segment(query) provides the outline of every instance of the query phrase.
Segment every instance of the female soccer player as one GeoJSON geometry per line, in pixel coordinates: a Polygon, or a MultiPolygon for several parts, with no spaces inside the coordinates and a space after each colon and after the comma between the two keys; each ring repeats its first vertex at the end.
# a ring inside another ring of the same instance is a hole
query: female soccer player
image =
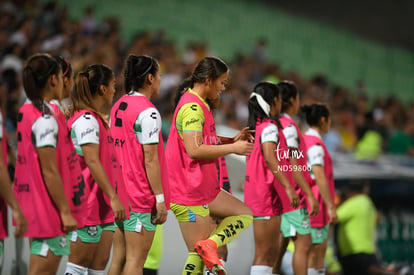
{"type": "Polygon", "coordinates": [[[248,123],[251,130],[255,130],[255,135],[254,148],[252,153],[247,159],[246,169],[245,194],[245,203],[253,210],[254,220],[255,256],[250,274],[252,275],[263,274],[271,274],[276,255],[280,231],[280,215],[285,212],[294,210],[298,207],[300,198],[296,193],[289,180],[292,176],[290,171],[285,169],[289,165],[289,161],[285,154],[287,150],[286,140],[283,134],[281,126],[275,117],[280,113],[281,105],[281,100],[279,90],[275,84],[268,82],[262,82],[257,84],[254,88],[248,103],[249,113],[248,123]]]}
{"type": "Polygon", "coordinates": [[[169,193],[167,171],[164,152],[164,146],[161,131],[161,117],[158,111],[150,101],[151,96],[158,94],[161,81],[159,64],[153,57],[130,55],[126,61],[125,76],[125,88],[127,93],[120,98],[113,106],[111,112],[111,130],[122,167],[125,185],[128,190],[129,198],[132,209],[131,217],[118,226],[124,231],[126,248],[126,261],[122,274],[142,274],[145,261],[153,240],[157,224],[163,224],[166,220],[169,207],[169,193]]]}
{"type": "Polygon", "coordinates": [[[19,109],[17,132],[18,153],[15,174],[14,191],[25,216],[28,221],[28,229],[25,236],[30,237],[31,250],[29,274],[56,274],[61,257],[69,254],[70,250],[65,235],[79,226],[83,226],[85,212],[87,192],[84,187],[84,182],[79,165],[65,122],[55,116],[52,107],[47,103],[53,98],[59,98],[63,84],[61,67],[53,58],[45,54],[38,54],[29,58],[23,70],[23,83],[28,99],[24,105],[19,109]]]}
{"type": "Polygon", "coordinates": [[[73,87],[74,81],[74,73],[72,69],[71,65],[67,59],[61,56],[54,56],[55,60],[59,63],[62,69],[63,85],[63,89],[61,94],[61,98],[58,98],[54,99],[50,102],[51,104],[56,106],[67,116],[67,112],[61,103],[62,99],[69,98],[73,87]]]}
{"type": "Polygon", "coordinates": [[[115,78],[111,68],[101,64],[95,64],[87,67],[87,69],[77,75],[73,92],[71,97],[73,105],[68,123],[76,150],[81,157],[81,162],[86,184],[90,187],[90,194],[88,198],[88,211],[86,225],[71,234],[71,254],[66,269],[66,273],[73,274],[82,274],[87,270],[90,275],[104,274],[104,270],[108,261],[112,244],[114,228],[114,221],[122,221],[129,217],[128,200],[123,180],[119,161],[115,151],[114,140],[111,136],[107,121],[103,116],[109,112],[115,90],[115,78]]]}
{"type": "Polygon", "coordinates": [[[307,275],[307,263],[312,242],[310,233],[311,233],[308,211],[309,210],[311,216],[315,216],[319,211],[319,205],[314,196],[310,187],[311,181],[310,175],[308,171],[306,153],[306,146],[302,135],[297,125],[292,117],[298,113],[300,106],[300,101],[298,92],[293,82],[283,81],[277,84],[281,92],[282,106],[282,112],[279,118],[283,131],[287,143],[293,179],[292,185],[299,196],[301,196],[301,205],[304,207],[299,207],[299,209],[282,214],[281,225],[280,246],[279,246],[276,264],[278,268],[274,269],[274,274],[279,273],[281,260],[288,244],[290,238],[292,238],[295,244],[295,248],[292,262],[294,273],[298,275],[307,275]],[[306,206],[306,197],[308,202],[308,210],[306,206]]]}
{"type": "Polygon", "coordinates": [[[171,208],[178,220],[182,234],[188,249],[188,257],[182,274],[202,274],[204,263],[209,270],[216,274],[227,274],[217,255],[217,248],[231,241],[252,223],[252,212],[245,204],[228,193],[220,189],[218,179],[217,162],[219,157],[232,153],[247,155],[252,151],[252,145],[246,139],[249,133],[245,131],[231,144],[218,145],[214,120],[207,100],[216,100],[220,92],[225,90],[225,86],[228,76],[228,67],[223,61],[214,57],[205,57],[197,64],[188,83],[187,89],[177,94],[175,111],[166,149],[166,157],[168,165],[168,173],[171,195],[171,208]],[[212,234],[209,229],[211,222],[210,215],[223,219],[212,234]]]}
{"type": "Polygon", "coordinates": [[[329,131],[330,125],[330,116],[328,108],[322,104],[311,104],[313,105],[300,107],[306,116],[306,121],[310,127],[304,136],[307,149],[307,153],[308,165],[312,179],[312,190],[319,203],[320,209],[319,214],[310,218],[311,226],[312,245],[309,257],[308,268],[308,275],[325,274],[324,263],[324,259],[326,251],[329,227],[329,223],[337,223],[337,215],[334,200],[335,191],[334,185],[332,161],[328,151],[322,140],[321,136],[329,131]]]}

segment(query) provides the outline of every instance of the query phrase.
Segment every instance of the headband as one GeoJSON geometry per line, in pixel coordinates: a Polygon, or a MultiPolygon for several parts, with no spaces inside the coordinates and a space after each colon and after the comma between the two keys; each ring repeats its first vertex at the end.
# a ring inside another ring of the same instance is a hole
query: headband
{"type": "Polygon", "coordinates": [[[270,113],[270,105],[265,101],[261,95],[254,92],[253,91],[250,97],[251,98],[256,97],[258,103],[261,108],[268,117],[270,113]]]}
{"type": "Polygon", "coordinates": [[[62,75],[63,77],[68,73],[70,65],[67,59],[65,58],[62,59],[65,61],[65,62],[67,66],[66,70],[65,71],[62,75]]]}
{"type": "Polygon", "coordinates": [[[148,68],[142,73],[138,76],[135,78],[139,78],[138,79],[144,76],[149,72],[153,65],[153,60],[151,57],[150,60],[151,62],[148,68]]]}

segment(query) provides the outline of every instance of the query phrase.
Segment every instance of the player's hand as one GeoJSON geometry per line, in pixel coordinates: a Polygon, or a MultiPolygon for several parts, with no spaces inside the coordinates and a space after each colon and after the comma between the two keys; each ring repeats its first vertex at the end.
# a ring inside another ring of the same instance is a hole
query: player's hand
{"type": "Polygon", "coordinates": [[[118,197],[119,196],[115,196],[111,199],[110,204],[111,202],[111,207],[114,213],[114,217],[116,222],[120,222],[125,220],[126,218],[126,211],[124,206],[118,197]]]}
{"type": "Polygon", "coordinates": [[[286,190],[286,192],[290,202],[290,206],[293,208],[298,208],[298,207],[300,203],[300,199],[298,195],[295,191],[290,185],[286,190]]]}
{"type": "Polygon", "coordinates": [[[338,222],[338,219],[335,207],[330,207],[332,208],[328,208],[328,214],[330,218],[330,223],[335,224],[338,222]]]}
{"type": "Polygon", "coordinates": [[[154,224],[162,224],[166,222],[167,218],[167,210],[164,202],[162,202],[156,204],[156,208],[157,212],[155,217],[153,217],[152,222],[154,224]]]}
{"type": "Polygon", "coordinates": [[[237,140],[233,145],[234,150],[232,151],[236,154],[241,155],[249,155],[252,151],[254,146],[253,144],[243,140],[237,140]]]}
{"type": "Polygon", "coordinates": [[[14,235],[16,238],[21,237],[24,235],[27,230],[27,221],[23,213],[20,208],[19,208],[15,210],[14,209],[12,214],[14,219],[16,223],[16,230],[14,234],[14,235]]]}
{"type": "Polygon", "coordinates": [[[313,195],[309,197],[308,196],[308,200],[311,210],[310,216],[316,216],[319,212],[320,208],[319,210],[319,204],[318,202],[313,195]]]}
{"type": "Polygon", "coordinates": [[[63,226],[63,232],[66,234],[77,229],[77,222],[75,218],[73,216],[70,211],[66,211],[68,212],[61,212],[61,218],[63,226]]]}
{"type": "Polygon", "coordinates": [[[250,142],[254,142],[254,138],[253,133],[256,131],[254,130],[249,130],[249,127],[246,127],[242,129],[238,135],[234,138],[234,142],[238,141],[239,140],[246,140],[250,142]]]}

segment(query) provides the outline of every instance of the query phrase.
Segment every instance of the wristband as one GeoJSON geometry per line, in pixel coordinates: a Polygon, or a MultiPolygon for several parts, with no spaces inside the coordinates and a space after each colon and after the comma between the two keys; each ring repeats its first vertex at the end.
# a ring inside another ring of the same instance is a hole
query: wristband
{"type": "Polygon", "coordinates": [[[156,201],[158,203],[163,203],[165,201],[164,196],[164,194],[157,194],[159,195],[155,195],[156,201]]]}

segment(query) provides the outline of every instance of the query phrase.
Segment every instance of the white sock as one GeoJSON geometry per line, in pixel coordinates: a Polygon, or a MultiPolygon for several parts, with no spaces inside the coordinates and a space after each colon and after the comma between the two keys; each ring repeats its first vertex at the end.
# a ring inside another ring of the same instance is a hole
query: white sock
{"type": "Polygon", "coordinates": [[[82,275],[86,273],[87,268],[79,265],[73,264],[75,263],[68,262],[66,266],[65,275],[82,275]]]}
{"type": "Polygon", "coordinates": [[[86,274],[91,275],[105,275],[105,270],[100,270],[88,269],[88,273],[86,274]]]}
{"type": "Polygon", "coordinates": [[[325,275],[325,268],[320,269],[316,270],[317,273],[315,274],[320,275],[325,275]]]}
{"type": "Polygon", "coordinates": [[[318,275],[317,270],[313,268],[308,268],[308,275],[318,275]]]}
{"type": "Polygon", "coordinates": [[[255,266],[251,266],[251,268],[250,275],[272,275],[272,267],[263,265],[253,265],[255,266]]]}

